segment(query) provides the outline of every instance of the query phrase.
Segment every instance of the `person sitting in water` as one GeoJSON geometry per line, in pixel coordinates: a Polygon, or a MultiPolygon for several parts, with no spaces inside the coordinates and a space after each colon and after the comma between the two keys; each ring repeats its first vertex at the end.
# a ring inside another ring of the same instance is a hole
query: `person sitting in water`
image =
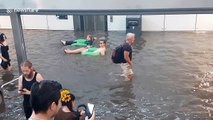
{"type": "MultiPolygon", "coordinates": [[[[79,48],[74,50],[65,49],[64,52],[68,54],[80,54],[86,52],[91,48],[89,47],[81,47],[83,48],[79,48]]],[[[103,56],[104,56],[106,52],[106,41],[101,39],[99,43],[99,48],[93,52],[98,53],[103,56]]]]}
{"type": "MultiPolygon", "coordinates": [[[[87,46],[92,46],[93,42],[95,39],[92,35],[87,35],[85,41],[86,39],[86,43],[85,44],[89,45],[87,46]]],[[[72,44],[77,42],[78,40],[79,39],[75,40],[71,40],[69,41],[61,40],[61,43],[64,45],[72,45],[72,44]]]]}
{"type": "MultiPolygon", "coordinates": [[[[74,110],[75,102],[75,96],[72,94],[71,93],[69,90],[62,90],[61,93],[61,100],[62,106],[59,110],[57,114],[54,119],[55,120],[88,120],[88,118],[89,117],[85,117],[85,111],[81,110],[83,111],[76,111],[74,110]]],[[[92,116],[89,120],[94,120],[95,118],[95,112],[94,110],[92,116]]]]}

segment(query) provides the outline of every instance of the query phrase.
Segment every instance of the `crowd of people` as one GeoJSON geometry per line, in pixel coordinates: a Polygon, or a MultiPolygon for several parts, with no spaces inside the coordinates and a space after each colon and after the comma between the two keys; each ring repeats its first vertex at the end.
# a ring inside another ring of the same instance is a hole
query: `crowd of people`
{"type": "Polygon", "coordinates": [[[23,101],[23,107],[26,119],[33,120],[51,120],[53,117],[55,120],[94,120],[95,118],[95,114],[89,119],[88,116],[85,116],[84,111],[75,111],[74,108],[74,104],[75,96],[68,90],[63,90],[62,86],[59,82],[51,80],[44,80],[41,74],[35,71],[31,62],[27,60],[21,64],[21,68],[22,74],[19,78],[18,87],[18,93],[22,95],[23,95],[24,100],[23,101]]]}
{"type": "MultiPolygon", "coordinates": [[[[126,41],[121,45],[121,51],[118,56],[120,60],[119,61],[118,63],[121,65],[121,69],[123,70],[123,74],[120,76],[124,76],[126,80],[132,80],[133,78],[132,61],[132,46],[134,42],[135,38],[135,34],[133,33],[127,33],[126,37],[126,41]]],[[[91,43],[87,45],[89,46],[79,48],[74,50],[66,49],[63,51],[67,54],[78,54],[83,53],[89,51],[89,50],[92,46],[94,40],[93,36],[89,35],[86,36],[87,43],[91,43]],[[90,42],[87,41],[92,41],[90,42]]],[[[100,39],[99,42],[99,48],[92,52],[97,53],[98,53],[103,56],[104,55],[106,54],[106,41],[102,39],[100,39]]],[[[61,40],[61,42],[65,45],[70,45],[74,43],[74,41],[67,41],[61,40]]]]}
{"type": "MultiPolygon", "coordinates": [[[[75,95],[74,95],[68,90],[63,88],[59,82],[51,80],[47,80],[42,77],[42,75],[35,70],[32,63],[28,60],[25,60],[20,66],[22,74],[19,78],[18,85],[18,94],[23,95],[23,107],[26,119],[33,120],[50,120],[54,118],[56,120],[95,120],[95,110],[90,118],[86,115],[84,110],[79,111],[75,111],[74,108],[75,95]]],[[[133,76],[132,63],[132,45],[135,39],[135,35],[132,33],[127,33],[126,37],[126,41],[121,45],[122,50],[119,54],[121,67],[123,71],[123,75],[127,80],[132,80],[133,76]]],[[[4,33],[0,33],[0,45],[1,49],[0,60],[2,68],[6,70],[11,70],[11,67],[9,54],[8,50],[10,50],[6,41],[6,36],[4,33]]],[[[92,47],[93,47],[94,37],[87,34],[86,41],[87,46],[79,48],[74,50],[66,49],[63,51],[67,54],[78,54],[86,52],[92,47]]],[[[99,46],[96,50],[92,51],[99,54],[103,56],[106,54],[106,41],[100,38],[99,42],[99,46]]],[[[61,40],[63,45],[70,45],[76,42],[74,41],[67,41],[61,40]]]]}

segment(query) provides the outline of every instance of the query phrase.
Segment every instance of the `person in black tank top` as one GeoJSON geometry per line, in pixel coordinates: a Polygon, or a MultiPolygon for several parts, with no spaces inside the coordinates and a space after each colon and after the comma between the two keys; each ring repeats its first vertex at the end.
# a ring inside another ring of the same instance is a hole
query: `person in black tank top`
{"type": "Polygon", "coordinates": [[[18,93],[22,95],[23,95],[24,98],[23,103],[24,112],[27,119],[31,116],[32,112],[32,111],[29,100],[30,100],[30,96],[31,92],[30,90],[32,86],[35,82],[39,82],[44,79],[43,78],[40,73],[35,72],[32,66],[32,63],[29,61],[24,61],[21,65],[22,75],[19,77],[18,90],[19,88],[18,93]]]}
{"type": "MultiPolygon", "coordinates": [[[[29,101],[30,99],[30,95],[28,95],[24,94],[23,97],[24,95],[23,108],[24,106],[24,111],[26,118],[29,118],[30,117],[32,113],[32,109],[31,109],[29,101]]],[[[36,82],[36,78],[37,72],[35,72],[35,74],[32,80],[31,81],[27,81],[23,75],[22,78],[22,89],[24,89],[24,88],[28,90],[30,90],[30,89],[34,82],[35,83],[36,82]]]]}
{"type": "Polygon", "coordinates": [[[4,33],[0,33],[0,43],[1,51],[0,49],[1,57],[2,61],[1,59],[1,65],[3,69],[7,69],[10,70],[11,68],[11,66],[10,61],[11,61],[9,56],[9,52],[7,51],[9,51],[9,47],[6,41],[5,42],[6,38],[6,37],[4,33]]]}

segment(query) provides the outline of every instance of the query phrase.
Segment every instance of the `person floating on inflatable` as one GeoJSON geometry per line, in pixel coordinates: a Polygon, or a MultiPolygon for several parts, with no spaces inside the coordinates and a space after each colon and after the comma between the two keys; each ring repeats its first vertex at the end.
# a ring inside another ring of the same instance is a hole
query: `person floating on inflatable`
{"type": "Polygon", "coordinates": [[[100,55],[104,56],[106,52],[106,41],[101,39],[99,42],[99,48],[91,47],[84,47],[73,50],[66,49],[63,51],[67,54],[80,54],[85,55],[96,56],[100,55]]]}
{"type": "Polygon", "coordinates": [[[80,39],[67,41],[63,40],[61,40],[61,43],[64,45],[68,45],[80,47],[92,46],[93,42],[95,39],[92,35],[88,35],[87,34],[86,39],[80,39]]]}

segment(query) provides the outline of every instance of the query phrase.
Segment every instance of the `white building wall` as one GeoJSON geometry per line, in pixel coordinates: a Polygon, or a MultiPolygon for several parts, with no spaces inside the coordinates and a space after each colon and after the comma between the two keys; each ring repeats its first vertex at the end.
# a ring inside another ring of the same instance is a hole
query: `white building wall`
{"type": "Polygon", "coordinates": [[[57,19],[56,16],[52,15],[49,15],[47,16],[48,20],[48,26],[49,30],[74,30],[73,21],[73,16],[68,16],[68,19],[66,20],[60,19],[62,20],[57,19]]]}
{"type": "Polygon", "coordinates": [[[202,30],[209,31],[213,31],[213,14],[201,14],[197,15],[197,21],[196,30],[199,30],[197,31],[202,30]]]}
{"type": "Polygon", "coordinates": [[[10,16],[0,16],[0,28],[5,29],[11,29],[11,25],[10,16]]]}
{"type": "Polygon", "coordinates": [[[195,29],[195,27],[196,15],[166,15],[165,18],[165,31],[194,31],[195,29]]]}
{"type": "MultiPolygon", "coordinates": [[[[142,18],[142,31],[213,31],[213,14],[201,14],[195,15],[197,14],[192,14],[190,15],[143,15],[142,18]]],[[[22,15],[21,18],[22,16],[23,29],[37,29],[58,30],[74,30],[73,22],[73,18],[72,16],[68,16],[68,20],[58,20],[55,15],[22,15]]],[[[108,29],[109,31],[113,31],[126,30],[126,16],[117,16],[117,15],[112,17],[112,21],[110,21],[110,16],[107,17],[108,21],[108,29]]],[[[11,25],[10,18],[9,16],[0,16],[0,29],[11,29],[11,25]]]]}
{"type": "MultiPolygon", "coordinates": [[[[23,29],[38,29],[55,30],[74,30],[73,22],[73,18],[72,16],[68,16],[68,20],[60,20],[54,15],[22,15],[21,17],[22,21],[22,25],[23,29]]],[[[10,16],[0,16],[0,28],[5,29],[11,29],[11,25],[10,16]]]]}
{"type": "Polygon", "coordinates": [[[164,31],[164,15],[154,15],[156,16],[150,15],[146,15],[142,16],[142,31],[164,31]]]}
{"type": "Polygon", "coordinates": [[[112,21],[110,21],[110,16],[107,17],[108,21],[107,19],[108,23],[108,30],[111,31],[126,30],[126,16],[112,16],[112,21]]]}
{"type": "Polygon", "coordinates": [[[48,27],[47,16],[45,15],[22,15],[22,19],[23,29],[48,29],[48,27]]]}

